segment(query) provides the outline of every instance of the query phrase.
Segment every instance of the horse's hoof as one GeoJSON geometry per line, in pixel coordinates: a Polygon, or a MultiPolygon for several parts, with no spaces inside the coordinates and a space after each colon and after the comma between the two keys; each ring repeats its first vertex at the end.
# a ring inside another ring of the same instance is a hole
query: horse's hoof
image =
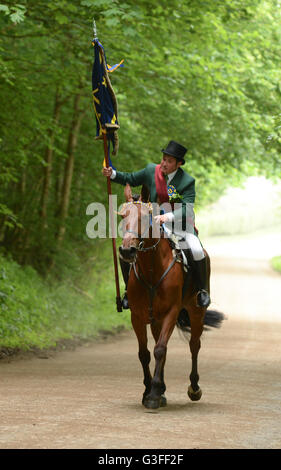
{"type": "Polygon", "coordinates": [[[153,399],[146,397],[147,398],[143,399],[142,404],[146,407],[144,408],[151,409],[157,409],[161,406],[165,406],[166,405],[161,405],[161,398],[157,399],[153,399]]]}
{"type": "Polygon", "coordinates": [[[193,401],[199,401],[202,395],[202,390],[200,388],[196,391],[194,391],[191,385],[188,388],[188,393],[187,391],[189,398],[193,401]]]}
{"type": "Polygon", "coordinates": [[[165,396],[163,395],[161,395],[160,400],[160,407],[164,407],[167,406],[167,400],[165,396]]]}
{"type": "Polygon", "coordinates": [[[161,395],[159,399],[151,399],[146,396],[143,397],[142,403],[146,408],[151,409],[156,409],[160,407],[164,407],[167,406],[167,400],[165,396],[166,395],[161,395]]]}
{"type": "Polygon", "coordinates": [[[160,406],[160,401],[158,400],[146,400],[144,403],[145,408],[150,409],[158,409],[160,406]]]}

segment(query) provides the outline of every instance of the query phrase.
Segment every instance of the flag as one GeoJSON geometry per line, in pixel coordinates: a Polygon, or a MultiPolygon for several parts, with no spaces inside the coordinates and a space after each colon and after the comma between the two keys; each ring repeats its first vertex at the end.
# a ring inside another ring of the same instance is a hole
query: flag
{"type": "Polygon", "coordinates": [[[97,39],[94,39],[92,43],[94,47],[94,62],[92,72],[92,85],[93,103],[96,119],[96,139],[103,139],[103,132],[106,132],[108,144],[109,160],[111,166],[112,166],[110,158],[110,143],[113,147],[112,154],[116,156],[118,149],[118,136],[117,132],[119,128],[118,119],[117,101],[108,74],[116,70],[119,66],[123,66],[123,60],[118,64],[111,67],[107,65],[105,53],[103,46],[97,39]]]}

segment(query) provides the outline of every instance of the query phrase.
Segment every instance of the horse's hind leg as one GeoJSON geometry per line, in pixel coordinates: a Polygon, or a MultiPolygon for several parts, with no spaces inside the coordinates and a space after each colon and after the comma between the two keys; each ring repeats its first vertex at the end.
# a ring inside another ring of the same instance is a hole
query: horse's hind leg
{"type": "Polygon", "coordinates": [[[142,402],[144,404],[146,397],[149,393],[151,389],[151,381],[152,379],[149,367],[150,362],[151,358],[150,353],[147,347],[147,331],[146,324],[136,316],[132,315],[132,324],[136,335],[138,340],[139,350],[138,356],[143,368],[144,378],[145,392],[144,390],[142,402]]]}
{"type": "Polygon", "coordinates": [[[202,395],[202,391],[198,384],[199,380],[198,367],[198,355],[200,348],[201,344],[200,339],[203,329],[203,324],[205,312],[206,309],[195,307],[188,307],[188,312],[190,320],[191,328],[191,336],[189,344],[192,360],[192,368],[191,373],[189,377],[191,382],[190,386],[188,388],[188,397],[193,401],[199,401],[202,395]]]}

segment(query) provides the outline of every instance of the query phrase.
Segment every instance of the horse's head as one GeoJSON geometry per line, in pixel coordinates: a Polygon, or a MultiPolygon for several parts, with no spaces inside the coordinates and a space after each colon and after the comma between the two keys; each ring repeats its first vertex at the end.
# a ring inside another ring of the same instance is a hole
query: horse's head
{"type": "Polygon", "coordinates": [[[122,245],[119,249],[120,254],[124,260],[130,263],[135,261],[138,249],[142,246],[144,238],[149,237],[149,232],[150,222],[149,218],[151,213],[151,205],[148,201],[149,195],[147,188],[143,186],[141,194],[138,198],[132,194],[131,188],[129,184],[127,184],[124,192],[126,201],[123,205],[119,213],[123,219],[123,233],[124,235],[122,245]]]}

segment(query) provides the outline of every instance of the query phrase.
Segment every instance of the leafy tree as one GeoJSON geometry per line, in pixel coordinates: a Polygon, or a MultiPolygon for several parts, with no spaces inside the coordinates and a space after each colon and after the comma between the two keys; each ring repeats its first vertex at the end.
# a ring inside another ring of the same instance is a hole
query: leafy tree
{"type": "MultiPolygon", "coordinates": [[[[280,116],[280,76],[279,72],[280,38],[280,6],[277,0],[229,0],[223,1],[167,0],[164,5],[154,0],[55,0],[51,2],[23,0],[18,3],[11,0],[0,4],[0,98],[2,105],[0,111],[0,239],[3,247],[22,263],[31,263],[42,272],[48,271],[56,259],[68,260],[71,250],[83,251],[92,244],[85,235],[87,205],[92,201],[107,202],[106,185],[100,171],[103,159],[103,149],[100,142],[95,142],[95,120],[91,98],[91,71],[93,56],[91,41],[93,16],[98,28],[98,35],[105,48],[108,62],[112,64],[125,58],[125,68],[112,74],[112,82],[118,100],[120,128],[119,134],[120,144],[119,154],[114,161],[118,168],[130,171],[143,167],[148,161],[158,161],[162,148],[171,138],[180,141],[189,148],[186,169],[197,179],[197,201],[198,207],[217,198],[225,187],[251,173],[260,172],[271,177],[281,176],[279,122],[274,123],[274,117],[280,116]]],[[[122,197],[122,188],[114,187],[117,193],[122,197]]]]}

